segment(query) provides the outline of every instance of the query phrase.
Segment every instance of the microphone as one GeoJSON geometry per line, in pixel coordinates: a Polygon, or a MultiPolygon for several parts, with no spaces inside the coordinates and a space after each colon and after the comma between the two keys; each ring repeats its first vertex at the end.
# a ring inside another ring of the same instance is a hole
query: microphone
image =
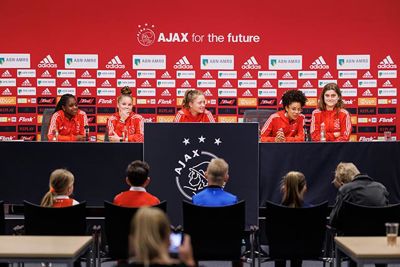
{"type": "Polygon", "coordinates": [[[85,134],[85,141],[89,141],[89,126],[87,125],[84,126],[85,134]]]}

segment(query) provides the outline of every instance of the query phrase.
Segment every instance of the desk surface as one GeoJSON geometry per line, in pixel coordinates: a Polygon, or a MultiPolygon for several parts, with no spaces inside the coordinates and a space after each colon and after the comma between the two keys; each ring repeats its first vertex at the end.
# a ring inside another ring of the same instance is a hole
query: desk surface
{"type": "Polygon", "coordinates": [[[51,258],[55,259],[60,258],[72,258],[76,256],[92,242],[92,236],[0,236],[0,258],[51,258]]]}
{"type": "Polygon", "coordinates": [[[400,237],[398,237],[397,244],[396,246],[388,246],[386,236],[382,237],[335,237],[336,246],[341,249],[345,253],[353,258],[362,259],[400,259],[400,237]]]}

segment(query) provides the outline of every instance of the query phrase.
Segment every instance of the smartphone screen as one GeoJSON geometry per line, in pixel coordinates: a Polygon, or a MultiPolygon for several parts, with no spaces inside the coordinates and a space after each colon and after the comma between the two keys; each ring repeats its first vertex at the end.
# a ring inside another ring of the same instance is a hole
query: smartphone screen
{"type": "Polygon", "coordinates": [[[176,232],[171,232],[170,237],[170,241],[169,252],[173,254],[178,254],[179,247],[180,247],[182,243],[183,234],[182,232],[174,233],[176,232]]]}

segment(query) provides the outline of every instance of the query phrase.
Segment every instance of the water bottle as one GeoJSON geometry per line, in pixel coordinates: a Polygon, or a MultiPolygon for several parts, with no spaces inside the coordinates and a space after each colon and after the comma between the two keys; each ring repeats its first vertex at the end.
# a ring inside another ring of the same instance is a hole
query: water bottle
{"type": "Polygon", "coordinates": [[[310,134],[307,127],[305,126],[304,125],[304,130],[305,140],[303,141],[308,142],[312,141],[311,140],[310,134]]]}
{"type": "Polygon", "coordinates": [[[59,133],[57,130],[53,130],[53,137],[52,141],[58,141],[58,137],[59,133]]]}
{"type": "Polygon", "coordinates": [[[320,137],[320,141],[322,142],[326,142],[326,137],[325,124],[323,123],[321,123],[320,137]]]}
{"type": "Polygon", "coordinates": [[[85,133],[85,141],[89,141],[89,127],[87,124],[85,127],[84,125],[85,133]]]}

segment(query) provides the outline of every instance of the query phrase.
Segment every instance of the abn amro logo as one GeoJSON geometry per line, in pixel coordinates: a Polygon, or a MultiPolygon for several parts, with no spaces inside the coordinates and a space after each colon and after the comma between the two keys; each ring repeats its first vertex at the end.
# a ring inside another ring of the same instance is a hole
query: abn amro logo
{"type": "Polygon", "coordinates": [[[5,62],[5,58],[0,58],[0,65],[1,65],[5,62]]]}
{"type": "Polygon", "coordinates": [[[153,30],[151,29],[154,29],[154,25],[151,25],[151,26],[146,23],[143,25],[145,26],[139,25],[138,26],[139,29],[137,35],[137,39],[140,44],[144,46],[149,46],[153,44],[155,40],[155,34],[153,30]]]}

